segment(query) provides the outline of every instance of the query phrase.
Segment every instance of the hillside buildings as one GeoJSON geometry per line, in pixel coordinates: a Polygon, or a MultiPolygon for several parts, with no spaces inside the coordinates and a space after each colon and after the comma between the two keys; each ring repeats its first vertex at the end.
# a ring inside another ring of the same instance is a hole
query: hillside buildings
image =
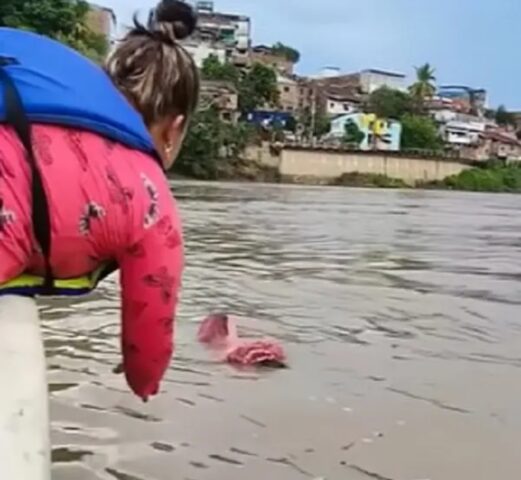
{"type": "Polygon", "coordinates": [[[201,67],[205,59],[214,54],[222,62],[229,62],[240,67],[246,67],[250,64],[251,42],[251,22],[248,16],[215,12],[213,1],[197,1],[195,6],[198,17],[198,25],[193,36],[183,42],[184,46],[193,56],[198,67],[201,67]]]}

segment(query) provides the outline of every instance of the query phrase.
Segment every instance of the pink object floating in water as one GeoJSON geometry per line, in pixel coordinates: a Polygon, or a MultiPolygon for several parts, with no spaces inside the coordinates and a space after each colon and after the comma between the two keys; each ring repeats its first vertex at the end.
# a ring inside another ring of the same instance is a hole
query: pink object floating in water
{"type": "Polygon", "coordinates": [[[286,356],[282,346],[275,341],[266,339],[262,340],[251,340],[239,339],[235,323],[227,314],[210,314],[202,323],[198,332],[198,340],[218,353],[221,359],[231,364],[245,366],[263,366],[275,368],[286,368],[286,356]]]}

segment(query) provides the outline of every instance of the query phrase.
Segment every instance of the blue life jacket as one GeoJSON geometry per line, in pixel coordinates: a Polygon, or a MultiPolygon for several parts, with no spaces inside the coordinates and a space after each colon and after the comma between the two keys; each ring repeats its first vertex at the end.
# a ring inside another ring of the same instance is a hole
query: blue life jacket
{"type": "MultiPolygon", "coordinates": [[[[98,66],[72,49],[58,42],[43,36],[20,30],[0,27],[0,123],[11,125],[25,149],[32,176],[32,219],[35,235],[42,250],[46,265],[46,277],[41,279],[24,275],[22,281],[15,279],[0,286],[0,292],[47,295],[66,294],[66,284],[53,279],[50,257],[51,245],[50,216],[46,194],[32,146],[31,123],[45,123],[78,128],[94,132],[134,149],[147,153],[161,165],[160,158],[154,147],[152,139],[140,115],[117,89],[103,70],[98,66]]],[[[85,281],[75,282],[71,294],[85,292],[93,288],[100,279],[117,269],[117,265],[109,264],[87,277],[85,281]]]]}
{"type": "MultiPolygon", "coordinates": [[[[19,91],[27,117],[32,122],[57,124],[65,126],[77,127],[98,133],[128,146],[156,156],[151,137],[140,115],[117,89],[103,70],[97,65],[65,45],[47,37],[20,30],[0,27],[0,58],[4,58],[4,66],[19,91]]],[[[0,96],[0,122],[6,122],[5,99],[0,96]]]]}

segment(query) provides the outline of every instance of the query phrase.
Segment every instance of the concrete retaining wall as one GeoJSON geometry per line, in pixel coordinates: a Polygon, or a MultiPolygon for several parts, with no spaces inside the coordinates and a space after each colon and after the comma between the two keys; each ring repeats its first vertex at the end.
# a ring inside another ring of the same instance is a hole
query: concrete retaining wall
{"type": "Polygon", "coordinates": [[[469,162],[460,162],[456,160],[437,158],[419,158],[403,156],[389,155],[383,152],[376,153],[342,152],[323,150],[291,149],[285,148],[280,152],[279,170],[282,177],[313,177],[327,179],[339,178],[342,174],[356,172],[368,174],[381,174],[390,177],[400,179],[409,184],[413,185],[418,182],[441,180],[449,176],[457,174],[472,167],[469,162]]]}

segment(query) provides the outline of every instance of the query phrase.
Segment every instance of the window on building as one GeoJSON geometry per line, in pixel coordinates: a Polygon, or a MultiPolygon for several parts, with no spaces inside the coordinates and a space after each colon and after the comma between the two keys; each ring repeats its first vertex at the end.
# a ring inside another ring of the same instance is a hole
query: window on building
{"type": "Polygon", "coordinates": [[[222,119],[225,121],[231,121],[232,119],[232,117],[231,112],[222,112],[222,119]]]}
{"type": "Polygon", "coordinates": [[[290,88],[287,86],[284,87],[284,92],[286,92],[286,93],[290,91],[290,88]]]}

